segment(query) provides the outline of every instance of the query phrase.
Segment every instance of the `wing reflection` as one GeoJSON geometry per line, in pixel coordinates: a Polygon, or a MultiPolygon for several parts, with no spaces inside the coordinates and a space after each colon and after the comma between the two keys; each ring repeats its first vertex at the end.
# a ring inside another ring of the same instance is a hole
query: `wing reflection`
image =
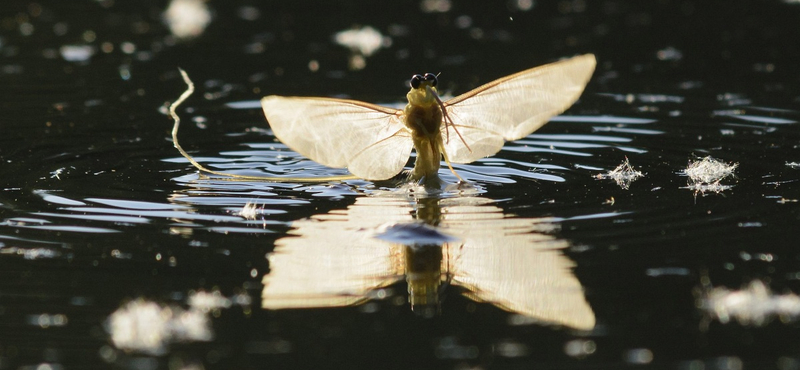
{"type": "Polygon", "coordinates": [[[575,264],[559,251],[569,244],[546,233],[557,227],[547,219],[509,218],[489,199],[474,197],[408,200],[404,197],[380,195],[359,198],[350,207],[295,222],[290,235],[277,241],[274,252],[268,256],[271,270],[263,279],[262,306],[267,309],[326,307],[353,305],[369,300],[380,287],[388,286],[403,278],[407,279],[413,309],[437,307],[440,284],[450,282],[465,288],[468,297],[477,301],[486,302],[544,323],[563,325],[582,330],[593,329],[595,322],[594,314],[584,297],[581,285],[571,271],[575,264]]]}

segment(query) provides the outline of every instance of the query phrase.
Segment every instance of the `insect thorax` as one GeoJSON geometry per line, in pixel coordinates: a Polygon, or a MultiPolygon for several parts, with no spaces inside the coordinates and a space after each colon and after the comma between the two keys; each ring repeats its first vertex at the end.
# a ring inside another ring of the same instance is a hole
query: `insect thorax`
{"type": "Polygon", "coordinates": [[[439,106],[435,104],[429,105],[418,105],[408,104],[404,110],[406,125],[415,135],[422,135],[430,137],[439,132],[442,121],[442,113],[439,106]]]}

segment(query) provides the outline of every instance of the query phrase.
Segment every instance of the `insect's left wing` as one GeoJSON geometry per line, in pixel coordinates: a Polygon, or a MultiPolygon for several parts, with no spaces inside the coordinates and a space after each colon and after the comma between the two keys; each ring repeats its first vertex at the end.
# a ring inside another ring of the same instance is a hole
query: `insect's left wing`
{"type": "Polygon", "coordinates": [[[405,267],[402,248],[375,238],[381,225],[410,222],[412,207],[407,200],[398,198],[365,196],[357,198],[355,203],[345,210],[336,210],[293,222],[290,235],[276,241],[274,250],[268,257],[270,272],[263,277],[262,307],[269,309],[327,307],[354,305],[367,301],[374,290],[392,284],[401,279],[405,267]]]}
{"type": "Polygon", "coordinates": [[[402,111],[357,101],[327,98],[313,98],[266,96],[261,102],[266,117],[277,138],[292,149],[305,156],[321,164],[331,167],[347,167],[350,172],[357,176],[371,180],[381,180],[390,178],[400,172],[408,160],[413,143],[410,136],[401,119],[402,111]]]}
{"type": "Polygon", "coordinates": [[[553,116],[561,113],[571,106],[582,93],[594,70],[596,63],[594,55],[587,54],[569,59],[537,67],[496,80],[445,102],[448,114],[468,145],[469,149],[462,143],[451,127],[442,126],[444,137],[450,136],[444,146],[451,162],[468,163],[480,158],[492,155],[499,151],[505,142],[522,138],[544,125],[553,116]]]}
{"type": "Polygon", "coordinates": [[[368,301],[370,291],[392,284],[401,278],[402,271],[397,270],[393,251],[388,243],[373,239],[335,223],[329,225],[318,220],[302,220],[295,223],[293,227],[300,227],[294,233],[299,235],[291,236],[278,240],[275,249],[268,257],[270,272],[263,277],[262,307],[270,309],[333,307],[354,305],[368,301]]]}

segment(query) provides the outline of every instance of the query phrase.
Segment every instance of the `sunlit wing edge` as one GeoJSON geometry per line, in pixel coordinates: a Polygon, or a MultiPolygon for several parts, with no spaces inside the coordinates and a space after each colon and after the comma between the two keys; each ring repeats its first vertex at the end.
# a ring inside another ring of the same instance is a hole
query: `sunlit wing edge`
{"type": "Polygon", "coordinates": [[[497,153],[506,141],[516,140],[526,136],[541,127],[552,117],[565,111],[580,97],[594,70],[596,63],[595,57],[589,53],[569,59],[537,67],[495,80],[445,102],[445,106],[455,126],[442,124],[443,137],[450,137],[445,143],[445,149],[453,163],[467,163],[497,153]],[[455,135],[455,130],[459,130],[469,148],[455,135]]]}

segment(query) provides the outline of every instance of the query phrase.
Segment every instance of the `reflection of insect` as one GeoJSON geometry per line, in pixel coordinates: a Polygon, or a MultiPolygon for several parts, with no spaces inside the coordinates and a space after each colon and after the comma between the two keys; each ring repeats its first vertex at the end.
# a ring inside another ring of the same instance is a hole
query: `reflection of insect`
{"type": "Polygon", "coordinates": [[[595,316],[584,296],[581,284],[571,270],[576,265],[560,252],[568,243],[549,234],[557,227],[551,220],[509,217],[489,199],[476,197],[436,198],[419,199],[416,204],[400,198],[377,195],[359,198],[348,208],[293,222],[289,236],[276,240],[274,251],[268,255],[270,271],[263,277],[262,307],[267,309],[316,308],[356,305],[372,299],[386,297],[386,288],[405,278],[408,285],[410,303],[414,311],[426,316],[438,311],[440,294],[445,284],[453,283],[467,297],[480,302],[487,302],[536,322],[561,325],[589,331],[595,326],[595,316]],[[397,244],[402,240],[415,243],[413,247],[397,244]]]}
{"type": "Polygon", "coordinates": [[[436,178],[442,156],[451,169],[450,163],[468,163],[480,158],[492,155],[501,149],[505,141],[520,139],[544,125],[551,117],[564,111],[578,99],[594,70],[596,62],[594,55],[588,54],[520,72],[494,81],[444,102],[438,96],[436,75],[415,75],[411,80],[411,89],[407,95],[408,103],[403,110],[384,107],[358,101],[341,99],[268,96],[262,99],[262,105],[267,119],[277,138],[294,150],[319,163],[332,167],[346,167],[356,176],[372,180],[387,179],[399,173],[408,160],[412,146],[416,149],[417,159],[411,174],[412,179],[436,178]]]}

